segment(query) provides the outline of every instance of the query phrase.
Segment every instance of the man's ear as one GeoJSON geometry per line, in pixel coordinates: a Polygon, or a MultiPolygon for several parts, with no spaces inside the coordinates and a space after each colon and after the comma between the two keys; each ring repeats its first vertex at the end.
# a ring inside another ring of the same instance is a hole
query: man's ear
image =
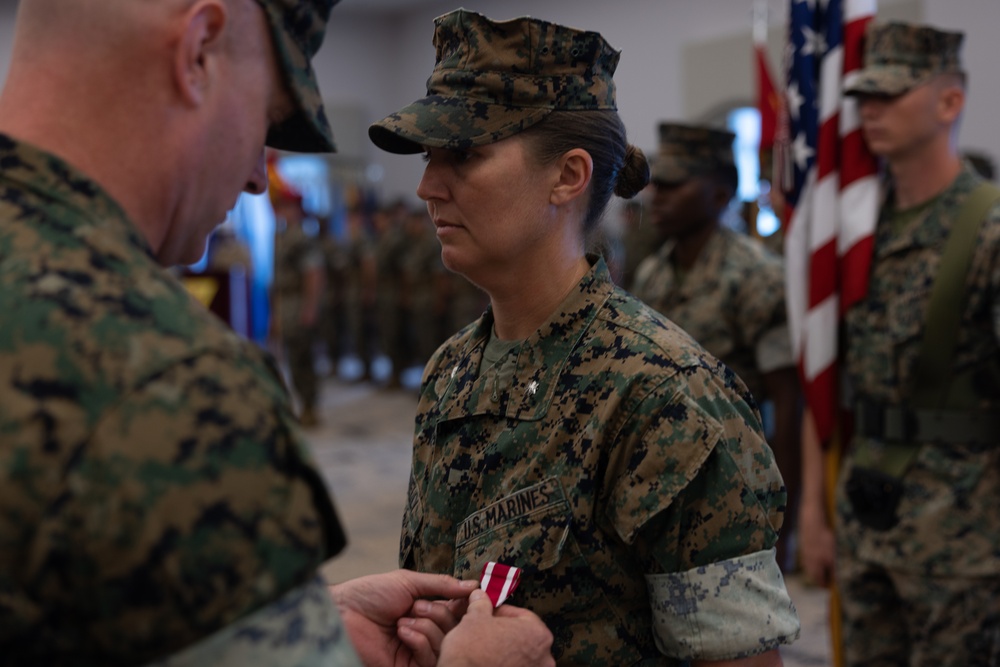
{"type": "Polygon", "coordinates": [[[946,85],[940,93],[938,107],[940,116],[943,122],[951,125],[959,117],[964,107],[965,99],[965,93],[961,86],[957,85],[946,85]]]}
{"type": "Polygon", "coordinates": [[[579,148],[575,148],[562,155],[556,163],[559,169],[558,178],[550,194],[550,204],[559,205],[567,203],[583,195],[588,189],[593,173],[593,159],[588,152],[579,148]]]}
{"type": "Polygon", "coordinates": [[[224,30],[228,17],[226,6],[221,0],[198,0],[185,13],[182,18],[182,32],[176,46],[174,56],[174,72],[176,84],[183,99],[192,106],[200,105],[204,101],[212,73],[213,59],[221,53],[224,30]]]}

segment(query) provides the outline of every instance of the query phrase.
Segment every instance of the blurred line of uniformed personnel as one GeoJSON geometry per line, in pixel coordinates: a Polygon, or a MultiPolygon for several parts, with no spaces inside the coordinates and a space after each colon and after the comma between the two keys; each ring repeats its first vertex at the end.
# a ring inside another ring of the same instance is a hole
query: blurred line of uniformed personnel
{"type": "Polygon", "coordinates": [[[301,196],[287,185],[272,178],[271,201],[276,213],[275,273],[272,294],[272,332],[279,334],[293,387],[300,398],[302,424],[312,427],[319,422],[317,366],[321,357],[328,359],[330,376],[339,377],[343,360],[354,356],[361,366],[357,381],[374,381],[373,361],[382,354],[390,365],[383,387],[393,389],[402,387],[402,373],[410,367],[422,366],[442,341],[479,317],[486,305],[486,295],[464,278],[445,269],[432,222],[423,207],[411,209],[401,199],[370,211],[362,204],[351,205],[346,212],[343,234],[337,234],[328,218],[319,218],[315,237],[304,232],[295,212],[302,213],[301,196]]]}
{"type": "Polygon", "coordinates": [[[324,291],[330,289],[332,283],[324,284],[324,256],[321,248],[304,230],[306,216],[302,195],[279,177],[274,160],[268,167],[268,193],[275,215],[274,273],[271,294],[270,337],[278,349],[279,356],[286,360],[292,385],[300,402],[300,418],[303,426],[312,427],[319,422],[316,414],[319,386],[313,355],[314,342],[317,338],[321,320],[326,319],[321,309],[324,291]]]}

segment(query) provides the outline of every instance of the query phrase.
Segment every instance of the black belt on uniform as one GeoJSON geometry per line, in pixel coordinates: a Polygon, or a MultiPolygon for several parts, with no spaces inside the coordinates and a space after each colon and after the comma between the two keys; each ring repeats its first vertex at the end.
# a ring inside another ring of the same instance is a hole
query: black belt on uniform
{"type": "Polygon", "coordinates": [[[1000,411],[913,408],[861,399],[855,402],[854,429],[858,435],[884,440],[917,443],[921,442],[964,443],[1000,440],[1000,411]]]}

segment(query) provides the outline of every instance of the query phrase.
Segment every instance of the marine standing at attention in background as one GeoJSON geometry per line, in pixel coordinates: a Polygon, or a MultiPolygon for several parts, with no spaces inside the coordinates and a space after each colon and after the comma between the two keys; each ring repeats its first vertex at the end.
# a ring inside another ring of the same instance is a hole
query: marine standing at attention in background
{"type": "Polygon", "coordinates": [[[857,96],[860,125],[867,146],[885,164],[886,187],[876,231],[867,294],[844,314],[844,376],[854,417],[854,433],[838,479],[835,518],[836,559],[823,502],[820,446],[808,412],[804,438],[803,499],[800,524],[803,537],[803,565],[817,577],[834,567],[842,608],[845,665],[897,665],[912,667],[994,667],[1000,663],[1000,282],[1000,190],[984,181],[957,153],[957,132],[965,101],[966,77],[959,55],[964,35],[931,27],[892,22],[867,27],[863,66],[845,88],[845,94],[857,96]]]}
{"type": "MultiPolygon", "coordinates": [[[[733,150],[734,134],[726,130],[675,123],[659,124],[659,152],[651,173],[653,192],[649,221],[664,239],[662,246],[640,263],[629,291],[685,330],[711,354],[726,364],[746,383],[756,401],[770,400],[773,406],[773,431],[769,440],[786,484],[789,508],[793,511],[797,504],[801,461],[799,438],[799,390],[786,317],[783,261],[756,239],[723,226],[721,219],[737,191],[738,177],[733,150]]],[[[788,544],[789,520],[778,543],[778,564],[785,570],[794,568],[794,554],[788,544]]]]}

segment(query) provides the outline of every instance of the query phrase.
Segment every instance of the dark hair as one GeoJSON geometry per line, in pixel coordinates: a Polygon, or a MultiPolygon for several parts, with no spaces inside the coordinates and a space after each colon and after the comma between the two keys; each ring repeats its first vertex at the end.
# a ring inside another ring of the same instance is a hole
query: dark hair
{"type": "Polygon", "coordinates": [[[581,148],[587,151],[593,159],[594,169],[592,178],[590,199],[584,224],[585,234],[597,225],[613,194],[628,200],[638,194],[649,183],[650,171],[646,157],[640,149],[628,143],[624,126],[617,112],[613,110],[586,110],[582,111],[554,111],[522,133],[528,138],[535,156],[542,164],[550,163],[573,148],[581,148]]]}

